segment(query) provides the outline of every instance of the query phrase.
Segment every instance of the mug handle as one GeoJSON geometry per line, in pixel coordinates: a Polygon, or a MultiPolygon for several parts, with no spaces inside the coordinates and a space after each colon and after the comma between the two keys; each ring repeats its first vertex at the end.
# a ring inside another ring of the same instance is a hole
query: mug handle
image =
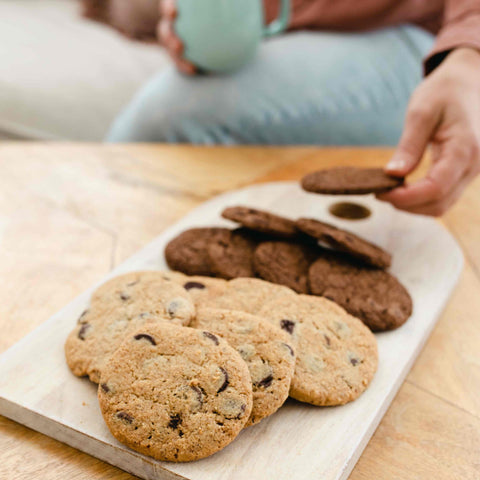
{"type": "Polygon", "coordinates": [[[284,31],[288,27],[288,23],[290,18],[290,0],[281,0],[281,9],[279,17],[268,25],[264,27],[263,32],[263,36],[267,37],[275,35],[280,33],[284,31]]]}

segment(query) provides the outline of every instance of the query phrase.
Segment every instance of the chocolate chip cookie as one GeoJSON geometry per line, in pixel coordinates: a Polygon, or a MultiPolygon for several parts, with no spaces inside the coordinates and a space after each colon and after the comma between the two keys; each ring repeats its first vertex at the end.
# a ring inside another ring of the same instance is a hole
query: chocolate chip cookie
{"type": "MultiPolygon", "coordinates": [[[[227,287],[227,281],[222,279],[202,276],[187,276],[182,274],[178,275],[178,272],[172,272],[174,274],[172,280],[182,286],[189,294],[196,307],[208,306],[213,300],[223,294],[227,287]]],[[[167,272],[166,275],[170,276],[171,272],[167,272]]]]}
{"type": "Polygon", "coordinates": [[[390,267],[392,259],[390,254],[378,246],[348,231],[340,229],[332,225],[313,219],[300,218],[296,223],[297,228],[309,235],[325,243],[333,249],[342,251],[366,263],[375,267],[384,269],[390,267]]]}
{"type": "Polygon", "coordinates": [[[237,278],[229,281],[223,294],[211,300],[211,302],[205,305],[213,308],[217,308],[229,310],[237,310],[256,315],[267,301],[272,301],[286,297],[290,298],[296,296],[295,292],[289,288],[284,286],[278,285],[262,280],[254,278],[237,278]]]}
{"type": "Polygon", "coordinates": [[[311,292],[328,298],[342,306],[350,313],[359,318],[373,331],[382,331],[395,329],[402,325],[411,316],[413,308],[412,300],[407,290],[394,276],[383,270],[370,268],[346,259],[339,255],[329,251],[313,263],[309,271],[309,282],[311,292]]]}
{"type": "Polygon", "coordinates": [[[303,189],[310,192],[335,195],[336,194],[359,194],[380,193],[388,191],[404,184],[404,178],[394,177],[386,174],[384,170],[380,168],[337,167],[334,168],[316,171],[308,174],[302,179],[301,184],[303,189]]]}
{"type": "Polygon", "coordinates": [[[206,331],[164,324],[147,325],[128,335],[124,341],[111,357],[104,369],[98,391],[99,402],[103,417],[112,434],[121,442],[136,451],[162,461],[183,462],[204,458],[222,449],[236,437],[250,417],[252,406],[252,386],[248,368],[238,352],[220,337],[206,331]]]}
{"type": "Polygon", "coordinates": [[[299,295],[292,298],[285,298],[266,303],[259,315],[289,334],[293,343],[297,356],[294,376],[291,383],[290,396],[300,401],[320,406],[342,405],[358,398],[369,385],[377,368],[378,358],[376,339],[367,327],[336,304],[324,298],[304,295],[299,295]]]}
{"type": "Polygon", "coordinates": [[[165,250],[165,257],[168,265],[172,270],[176,270],[189,275],[203,275],[208,276],[212,274],[207,248],[209,244],[215,241],[216,239],[229,234],[230,230],[223,228],[192,228],[182,233],[169,242],[165,250]]]}
{"type": "Polygon", "coordinates": [[[221,278],[228,279],[243,277],[254,277],[253,262],[253,254],[258,242],[255,237],[246,229],[237,229],[232,231],[227,231],[210,242],[207,249],[209,262],[212,273],[216,276],[221,278]]]}
{"type": "Polygon", "coordinates": [[[108,359],[125,337],[138,328],[151,323],[166,322],[181,325],[188,325],[194,316],[195,308],[189,294],[179,285],[164,278],[162,272],[147,271],[130,273],[112,279],[100,287],[93,293],[89,309],[82,314],[77,325],[66,340],[65,352],[68,365],[74,374],[78,376],[88,375],[93,382],[98,383],[103,367],[108,359]]]}
{"type": "Polygon", "coordinates": [[[258,317],[243,312],[217,309],[202,309],[197,312],[196,318],[191,322],[191,327],[208,331],[223,338],[239,352],[249,369],[253,387],[253,406],[251,414],[246,426],[253,425],[278,410],[288,397],[291,380],[294,372],[295,360],[294,348],[289,344],[290,339],[287,333],[276,328],[272,325],[258,317]]]}
{"type": "Polygon", "coordinates": [[[295,224],[292,220],[273,214],[269,212],[248,207],[240,206],[226,208],[222,213],[223,217],[238,223],[249,229],[276,237],[293,239],[298,237],[299,233],[295,226],[295,224]]]}
{"type": "Polygon", "coordinates": [[[263,242],[256,248],[253,259],[253,263],[256,274],[263,279],[270,282],[286,286],[299,293],[308,293],[308,270],[311,264],[318,256],[318,249],[310,246],[299,243],[293,243],[285,241],[273,241],[271,242],[263,242]]]}

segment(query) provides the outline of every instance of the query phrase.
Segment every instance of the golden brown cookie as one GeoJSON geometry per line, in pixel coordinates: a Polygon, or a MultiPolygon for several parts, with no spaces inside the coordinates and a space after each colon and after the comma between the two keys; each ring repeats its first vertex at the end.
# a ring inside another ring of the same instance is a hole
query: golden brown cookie
{"type": "Polygon", "coordinates": [[[295,356],[288,333],[283,332],[259,317],[238,311],[205,308],[198,311],[196,317],[191,323],[191,327],[208,331],[223,338],[239,352],[249,369],[253,387],[253,406],[251,414],[246,426],[252,425],[277,411],[287,399],[294,370],[295,362],[295,356]]]}
{"type": "Polygon", "coordinates": [[[195,314],[195,308],[189,294],[179,285],[164,278],[163,272],[148,271],[129,273],[112,279],[100,287],[93,293],[89,309],[82,314],[77,325],[66,340],[65,352],[68,365],[74,374],[78,376],[88,375],[92,381],[98,383],[102,369],[110,356],[120,344],[125,336],[144,325],[149,323],[166,322],[182,325],[188,325],[195,314]]]}
{"type": "Polygon", "coordinates": [[[305,295],[299,295],[292,298],[286,298],[266,303],[259,315],[290,334],[297,356],[295,371],[290,390],[290,396],[300,401],[320,406],[341,405],[354,400],[360,396],[372,380],[377,368],[378,358],[376,339],[367,327],[359,320],[350,315],[338,305],[324,298],[305,295]]]}
{"type": "Polygon", "coordinates": [[[129,335],[111,357],[102,374],[98,395],[100,406],[105,422],[115,438],[134,450],[159,460],[177,462],[191,461],[209,456],[225,447],[238,435],[250,416],[252,405],[252,387],[249,371],[241,356],[226,341],[210,332],[160,323],[145,326],[129,335]]]}
{"type": "Polygon", "coordinates": [[[237,278],[229,281],[223,294],[205,304],[207,307],[241,311],[255,315],[257,315],[267,301],[274,301],[286,297],[293,297],[296,295],[294,291],[287,287],[275,284],[262,280],[254,278],[237,278]]]}

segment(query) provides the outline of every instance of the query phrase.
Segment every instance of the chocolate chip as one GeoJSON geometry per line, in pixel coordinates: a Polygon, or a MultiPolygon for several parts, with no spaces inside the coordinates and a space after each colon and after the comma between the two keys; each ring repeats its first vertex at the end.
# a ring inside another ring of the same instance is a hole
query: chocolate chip
{"type": "Polygon", "coordinates": [[[203,331],[205,332],[202,332],[205,337],[210,339],[211,340],[217,345],[219,345],[219,342],[218,337],[211,333],[207,331],[203,331]]]}
{"type": "Polygon", "coordinates": [[[106,393],[110,392],[110,389],[106,383],[102,383],[101,386],[102,390],[106,393]]]}
{"type": "Polygon", "coordinates": [[[282,329],[286,331],[290,334],[293,334],[294,329],[295,325],[295,322],[290,320],[285,319],[280,321],[280,325],[282,329]]]}
{"type": "Polygon", "coordinates": [[[258,387],[262,387],[266,388],[270,386],[273,380],[273,376],[271,375],[270,375],[266,377],[259,382],[257,384],[258,387]]]}
{"type": "Polygon", "coordinates": [[[81,324],[86,322],[84,321],[86,320],[82,320],[89,311],[88,309],[84,310],[83,312],[78,319],[77,323],[81,324]]]}
{"type": "Polygon", "coordinates": [[[330,338],[326,335],[325,334],[323,335],[327,346],[330,346],[331,344],[330,338]]]}
{"type": "Polygon", "coordinates": [[[246,409],[246,405],[244,404],[243,403],[240,407],[240,412],[238,416],[237,415],[236,419],[240,419],[243,415],[244,414],[246,409]]]}
{"type": "Polygon", "coordinates": [[[180,300],[174,300],[170,302],[167,308],[167,312],[171,318],[173,318],[181,307],[182,307],[182,301],[180,300]]]}
{"type": "Polygon", "coordinates": [[[139,340],[144,339],[148,341],[153,345],[156,345],[156,342],[153,337],[147,334],[138,334],[134,336],[135,341],[136,340],[139,340]]]}
{"type": "Polygon", "coordinates": [[[201,407],[203,405],[203,401],[205,392],[199,387],[190,385],[190,387],[196,394],[198,401],[201,407]]]}
{"type": "Polygon", "coordinates": [[[192,289],[204,289],[206,288],[205,285],[199,282],[195,282],[191,281],[184,284],[184,288],[188,291],[192,289]]]}
{"type": "Polygon", "coordinates": [[[348,355],[348,359],[352,366],[355,366],[361,363],[362,363],[361,360],[355,353],[349,352],[348,355]]]}
{"type": "Polygon", "coordinates": [[[291,355],[294,356],[295,356],[294,350],[293,350],[291,346],[285,343],[282,344],[285,345],[288,349],[289,350],[291,355]]]}
{"type": "Polygon", "coordinates": [[[116,414],[117,418],[118,418],[126,422],[127,423],[132,424],[132,423],[134,419],[132,416],[125,412],[121,411],[116,414]]]}
{"type": "Polygon", "coordinates": [[[229,383],[229,377],[227,371],[221,367],[219,367],[224,376],[224,381],[221,387],[218,389],[217,394],[222,392],[223,391],[228,387],[229,383]]]}
{"type": "Polygon", "coordinates": [[[179,414],[174,414],[176,415],[170,415],[170,421],[168,425],[168,427],[173,429],[177,429],[180,423],[181,425],[182,421],[182,420],[179,414]]]}
{"type": "Polygon", "coordinates": [[[78,338],[82,340],[85,340],[85,336],[87,332],[91,327],[92,326],[88,323],[84,323],[80,329],[78,333],[78,338]]]}
{"type": "Polygon", "coordinates": [[[120,296],[121,300],[124,301],[128,301],[126,300],[130,299],[130,295],[129,295],[125,293],[121,293],[120,296]]]}

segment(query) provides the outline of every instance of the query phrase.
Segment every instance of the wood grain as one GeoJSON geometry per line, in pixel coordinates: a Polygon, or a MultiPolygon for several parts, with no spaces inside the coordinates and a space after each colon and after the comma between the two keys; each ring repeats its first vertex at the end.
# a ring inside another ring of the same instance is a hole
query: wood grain
{"type": "MultiPolygon", "coordinates": [[[[296,179],[313,168],[335,164],[380,165],[392,154],[388,149],[247,149],[239,148],[202,150],[189,147],[60,145],[23,144],[0,144],[0,270],[6,280],[0,293],[0,351],[5,349],[102,276],[107,270],[158,234],[168,225],[212,194],[252,182],[281,179],[296,179]],[[183,161],[182,171],[177,172],[175,164],[183,161]],[[229,165],[235,165],[235,174],[229,174],[229,165]]],[[[480,185],[478,180],[446,218],[446,223],[464,248],[468,266],[455,295],[406,383],[401,390],[351,475],[351,479],[384,479],[479,478],[479,448],[478,401],[480,394],[478,339],[480,328],[478,310],[480,259],[478,245],[480,238],[480,185]],[[456,362],[447,375],[431,373],[437,361],[446,366],[456,362]],[[429,453],[422,468],[422,453],[429,453]],[[451,452],[458,454],[458,463],[451,452]],[[455,372],[462,373],[459,381],[455,372]]],[[[124,479],[133,477],[93,458],[3,418],[0,422],[0,478],[25,479],[40,476],[45,480],[106,478],[124,479]]]]}

